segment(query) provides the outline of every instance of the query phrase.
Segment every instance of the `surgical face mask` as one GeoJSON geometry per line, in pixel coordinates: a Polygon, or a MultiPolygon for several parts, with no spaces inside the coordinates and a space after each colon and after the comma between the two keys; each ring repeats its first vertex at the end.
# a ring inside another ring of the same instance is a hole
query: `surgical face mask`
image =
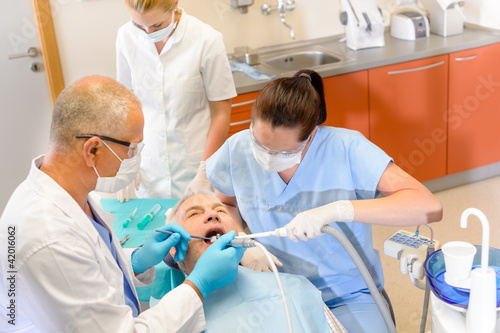
{"type": "Polygon", "coordinates": [[[98,177],[95,190],[96,191],[107,193],[115,193],[121,190],[134,181],[140,167],[140,163],[141,159],[139,154],[131,158],[125,159],[124,160],[120,159],[118,155],[103,141],[103,142],[111,151],[121,162],[120,168],[117,173],[114,177],[101,177],[94,165],[93,167],[98,177]]]}
{"type": "Polygon", "coordinates": [[[172,11],[172,21],[170,25],[163,29],[159,30],[153,32],[148,34],[147,32],[138,27],[134,24],[139,32],[139,34],[145,38],[150,40],[156,43],[161,41],[168,37],[176,27],[177,23],[176,21],[175,23],[175,11],[172,11]]]}
{"type": "Polygon", "coordinates": [[[263,151],[258,149],[255,144],[252,143],[251,147],[253,155],[256,160],[266,171],[270,173],[279,172],[286,170],[300,163],[301,159],[301,151],[293,155],[289,155],[279,154],[271,155],[263,151]]]}
{"type": "Polygon", "coordinates": [[[266,147],[257,141],[253,134],[253,126],[251,123],[250,129],[251,147],[253,155],[256,160],[264,169],[270,173],[284,171],[300,163],[302,158],[302,152],[305,147],[311,138],[312,133],[308,139],[301,144],[297,149],[285,151],[273,150],[266,147]]]}

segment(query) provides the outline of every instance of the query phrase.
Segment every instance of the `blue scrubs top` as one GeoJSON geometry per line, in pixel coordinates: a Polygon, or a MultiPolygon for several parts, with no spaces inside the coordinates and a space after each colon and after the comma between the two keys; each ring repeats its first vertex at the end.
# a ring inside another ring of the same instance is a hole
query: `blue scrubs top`
{"type": "MultiPolygon", "coordinates": [[[[346,129],[320,126],[309,148],[289,184],[284,183],[277,173],[269,173],[258,164],[251,151],[249,130],[242,131],[229,138],[220,149],[207,160],[207,176],[213,187],[225,195],[236,197],[239,211],[253,233],[273,230],[289,223],[298,213],[339,200],[355,200],[372,199],[378,196],[377,185],[391,158],[383,151],[365,138],[358,132],[346,129]]],[[[340,304],[347,302],[374,302],[367,290],[366,285],[358,270],[340,243],[328,234],[308,241],[295,243],[287,238],[266,237],[258,240],[272,253],[282,261],[283,266],[279,271],[306,276],[322,293],[322,297],[325,302],[340,304]]],[[[371,224],[353,222],[349,223],[340,222],[332,224],[348,238],[363,260],[379,289],[383,288],[383,276],[379,252],[372,247],[371,224]]]]}

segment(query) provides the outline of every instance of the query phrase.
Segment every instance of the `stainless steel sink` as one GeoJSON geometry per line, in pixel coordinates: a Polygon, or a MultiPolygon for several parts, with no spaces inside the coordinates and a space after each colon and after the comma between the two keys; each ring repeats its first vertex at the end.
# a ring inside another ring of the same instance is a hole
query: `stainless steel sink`
{"type": "Polygon", "coordinates": [[[273,57],[264,61],[269,66],[273,67],[281,71],[296,71],[300,69],[309,68],[335,63],[341,61],[341,59],[337,57],[318,50],[312,51],[298,51],[277,56],[273,57]]]}

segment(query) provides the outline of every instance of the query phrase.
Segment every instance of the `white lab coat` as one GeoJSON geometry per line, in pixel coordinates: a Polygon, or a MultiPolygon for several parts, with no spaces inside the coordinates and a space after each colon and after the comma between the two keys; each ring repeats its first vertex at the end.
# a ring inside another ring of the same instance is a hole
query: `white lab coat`
{"type": "MultiPolygon", "coordinates": [[[[42,156],[33,160],[29,176],[14,192],[0,220],[0,246],[3,254],[8,247],[9,227],[15,227],[16,258],[15,267],[11,267],[6,254],[0,257],[1,270],[0,321],[0,332],[49,332],[199,332],[205,329],[205,319],[201,301],[194,290],[185,284],[166,294],[155,308],[145,311],[134,318],[130,307],[125,304],[123,274],[103,240],[85,213],[66,191],[47,175],[38,169],[43,160],[42,156]],[[12,298],[15,302],[15,326],[7,322],[13,318],[5,315],[12,298]],[[15,275],[15,296],[9,297],[5,290],[12,289],[7,278],[15,275]]],[[[116,236],[112,233],[118,261],[126,271],[126,277],[132,286],[143,286],[152,282],[155,276],[153,267],[135,278],[130,261],[132,249],[126,251],[122,249],[116,236]]],[[[113,216],[102,209],[97,194],[90,193],[88,200],[98,219],[112,232],[113,216]]]]}
{"type": "Polygon", "coordinates": [[[169,198],[178,198],[183,195],[186,187],[195,175],[206,148],[208,132],[211,122],[209,101],[220,101],[230,99],[237,95],[224,44],[222,34],[184,11],[175,31],[159,55],[153,42],[140,35],[131,21],[119,28],[116,45],[117,59],[117,80],[135,93],[141,101],[145,118],[144,138],[145,146],[141,154],[141,182],[138,197],[169,198]]]}

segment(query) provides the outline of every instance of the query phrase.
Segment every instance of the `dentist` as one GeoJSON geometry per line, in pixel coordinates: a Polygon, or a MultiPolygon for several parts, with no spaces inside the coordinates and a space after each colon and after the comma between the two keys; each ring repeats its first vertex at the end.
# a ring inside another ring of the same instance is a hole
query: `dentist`
{"type": "Polygon", "coordinates": [[[0,248],[13,250],[0,257],[0,290],[12,290],[12,294],[2,292],[0,298],[0,332],[202,332],[206,327],[202,303],[205,295],[234,281],[241,256],[232,248],[224,249],[234,235],[229,235],[216,241],[200,259],[201,264],[194,268],[193,277],[164,296],[156,307],[141,313],[135,287],[151,284],[155,277],[155,265],[161,261],[173,246],[179,253],[178,259],[183,260],[190,236],[183,228],[175,224],[161,228],[176,232],[171,235],[156,233],[150,235],[144,245],[138,249],[122,249],[113,230],[113,216],[102,209],[99,198],[93,191],[116,192],[131,182],[135,177],[139,167],[143,138],[144,119],[139,101],[131,91],[111,79],[95,76],[84,78],[66,88],[59,96],[54,107],[49,144],[46,154],[33,160],[28,177],[16,190],[9,201],[0,219],[0,248]],[[14,283],[7,279],[14,275],[14,283]]]}

